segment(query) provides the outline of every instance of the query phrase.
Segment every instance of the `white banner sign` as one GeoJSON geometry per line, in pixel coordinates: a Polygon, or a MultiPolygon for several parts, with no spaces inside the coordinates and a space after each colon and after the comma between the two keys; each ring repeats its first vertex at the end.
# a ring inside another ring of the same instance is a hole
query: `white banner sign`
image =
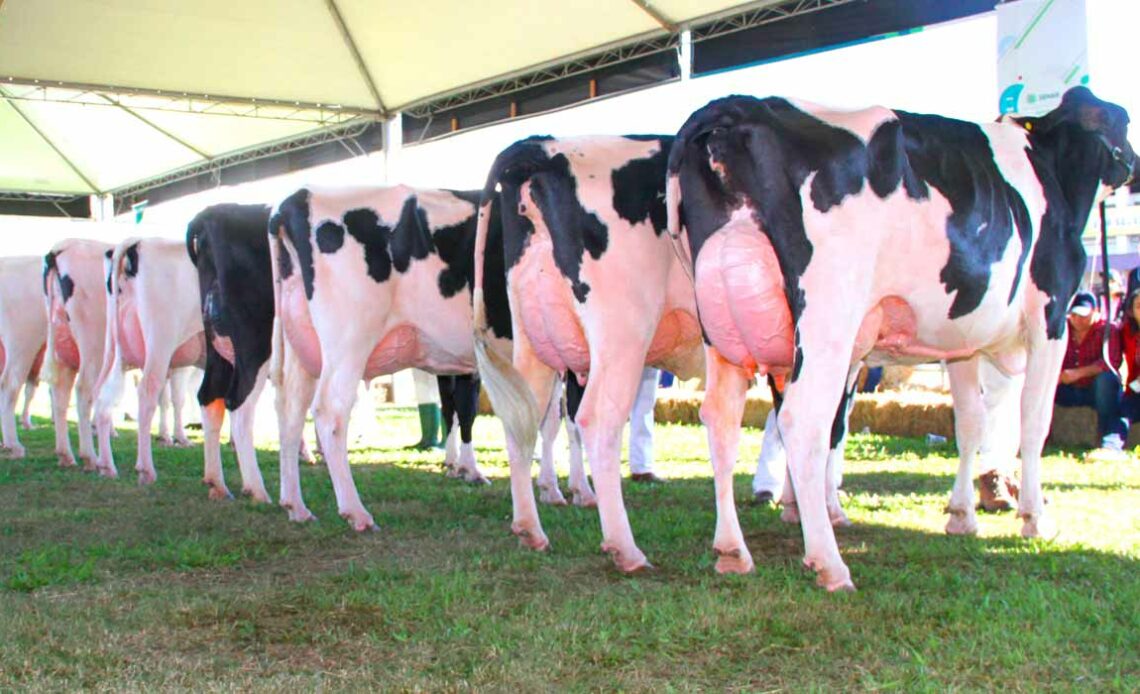
{"type": "Polygon", "coordinates": [[[1068,88],[1088,84],[1087,32],[1084,0],[1018,0],[997,5],[999,66],[998,71],[1000,112],[1034,116],[1044,114],[1058,105],[1063,94],[1068,88]]]}

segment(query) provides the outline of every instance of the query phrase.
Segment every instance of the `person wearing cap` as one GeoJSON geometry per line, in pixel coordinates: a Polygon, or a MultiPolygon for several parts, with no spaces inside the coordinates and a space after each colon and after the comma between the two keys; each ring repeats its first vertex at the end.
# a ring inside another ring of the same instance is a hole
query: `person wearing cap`
{"type": "Polygon", "coordinates": [[[1068,318],[1069,327],[1068,344],[1055,397],[1056,405],[1064,407],[1085,406],[1095,408],[1101,447],[1085,456],[1086,461],[1123,459],[1127,456],[1122,450],[1127,436],[1127,423],[1121,414],[1122,384],[1113,367],[1121,363],[1121,351],[1119,331],[1114,324],[1100,317],[1095,297],[1089,292],[1078,292],[1071,303],[1068,318]],[[1104,360],[1103,348],[1104,332],[1108,330],[1108,361],[1104,360]]]}
{"type": "Polygon", "coordinates": [[[1136,287],[1128,296],[1123,305],[1123,316],[1121,328],[1121,338],[1123,354],[1123,375],[1125,383],[1121,408],[1123,417],[1131,424],[1140,421],[1140,286],[1136,287]]]}

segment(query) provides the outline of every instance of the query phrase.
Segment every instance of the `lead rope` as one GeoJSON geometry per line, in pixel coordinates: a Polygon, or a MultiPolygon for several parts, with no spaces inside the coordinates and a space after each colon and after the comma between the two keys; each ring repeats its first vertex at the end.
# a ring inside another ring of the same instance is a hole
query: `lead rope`
{"type": "Polygon", "coordinates": [[[1112,299],[1110,291],[1109,274],[1110,270],[1109,265],[1107,234],[1106,201],[1102,200],[1099,204],[1102,277],[1102,285],[1104,298],[1105,316],[1105,326],[1102,332],[1102,360],[1108,367],[1110,372],[1114,374],[1122,382],[1122,376],[1111,359],[1109,343],[1112,330],[1112,299]]]}

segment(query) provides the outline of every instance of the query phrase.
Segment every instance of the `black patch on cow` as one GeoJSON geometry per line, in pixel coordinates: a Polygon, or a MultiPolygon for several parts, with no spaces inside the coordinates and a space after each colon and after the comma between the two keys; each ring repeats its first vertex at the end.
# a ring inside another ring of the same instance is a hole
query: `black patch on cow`
{"type": "Polygon", "coordinates": [[[583,398],[586,384],[580,384],[576,374],[568,369],[564,376],[565,389],[566,393],[566,414],[570,421],[576,421],[576,416],[583,398]]]}
{"type": "Polygon", "coordinates": [[[326,221],[319,225],[315,233],[317,245],[318,249],[323,253],[328,254],[334,253],[340,249],[343,245],[345,232],[344,228],[340,225],[330,221],[326,221]]]}
{"type": "Polygon", "coordinates": [[[459,420],[461,442],[469,444],[472,442],[473,426],[477,413],[481,382],[478,373],[462,375],[437,376],[443,419],[444,441],[449,436],[456,414],[459,420]]]}
{"type": "Polygon", "coordinates": [[[661,236],[666,227],[665,185],[666,181],[665,172],[669,152],[673,141],[673,137],[626,136],[626,139],[649,141],[656,139],[660,144],[660,151],[649,157],[632,160],[613,171],[611,178],[613,192],[613,206],[619,217],[633,224],[651,221],[656,236],[661,236]]]}
{"type": "Polygon", "coordinates": [[[791,376],[792,383],[798,379],[803,363],[803,351],[800,342],[800,334],[798,328],[794,332],[794,350],[793,367],[791,376]]]}
{"type": "Polygon", "coordinates": [[[107,249],[104,254],[105,259],[109,260],[112,259],[113,255],[113,249],[107,249]]]}
{"type": "Polygon", "coordinates": [[[896,191],[902,182],[909,199],[926,199],[930,192],[925,183],[918,177],[907,158],[902,126],[900,120],[889,120],[877,126],[867,145],[868,167],[868,181],[873,192],[879,197],[884,199],[896,191]]]}
{"type": "Polygon", "coordinates": [[[50,274],[57,269],[56,259],[57,255],[54,251],[50,251],[44,255],[43,283],[42,281],[43,290],[46,296],[48,286],[48,282],[50,274]]]}
{"type": "Polygon", "coordinates": [[[274,306],[269,237],[265,234],[270,212],[266,206],[224,204],[210,207],[198,214],[187,227],[187,248],[192,248],[198,275],[203,322],[206,333],[206,372],[198,393],[199,404],[206,405],[221,398],[231,411],[241,406],[255,387],[260,370],[270,357],[274,306]],[[216,351],[213,342],[215,336],[228,337],[233,345],[235,363],[231,364],[216,351]]]}
{"type": "Polygon", "coordinates": [[[393,267],[402,274],[407,271],[413,259],[425,259],[434,249],[431,232],[425,211],[419,207],[415,195],[405,200],[397,226],[392,230],[389,245],[393,267]]]}
{"type": "Polygon", "coordinates": [[[484,251],[483,290],[485,317],[495,336],[504,339],[512,339],[513,335],[507,286],[504,241],[504,222],[499,195],[492,197],[489,214],[487,234],[484,251]]]}
{"type": "Polygon", "coordinates": [[[466,288],[471,291],[474,285],[474,253],[477,210],[473,210],[470,217],[454,225],[436,229],[433,235],[433,242],[437,252],[446,267],[439,273],[438,282],[439,290],[444,298],[450,298],[466,288]]]}
{"type": "Polygon", "coordinates": [[[590,288],[579,277],[584,253],[588,252],[595,260],[600,258],[608,246],[608,228],[598,217],[583,208],[577,196],[577,182],[570,170],[569,161],[563,153],[548,156],[541,143],[551,138],[530,138],[511,145],[496,158],[484,192],[484,199],[490,199],[497,182],[502,190],[505,259],[508,269],[518,262],[534,229],[530,221],[518,213],[521,186],[529,180],[531,187],[531,197],[536,203],[551,234],[555,264],[571,284],[572,291],[579,302],[585,302],[590,288]]]}
{"type": "MultiPolygon", "coordinates": [[[[314,276],[313,253],[311,239],[310,207],[309,202],[311,195],[308,189],[300,189],[284,200],[279,206],[269,223],[270,234],[276,236],[283,232],[287,236],[297,255],[306,297],[312,299],[314,288],[314,276]]],[[[288,277],[292,270],[291,263],[288,263],[289,274],[283,273],[285,267],[281,267],[283,277],[288,277]]]]}
{"type": "Polygon", "coordinates": [[[378,283],[386,282],[390,278],[393,262],[388,250],[392,233],[391,227],[381,224],[376,211],[366,208],[361,208],[348,211],[342,217],[348,233],[364,248],[364,258],[368,276],[378,283]]]}
{"type": "Polygon", "coordinates": [[[62,299],[65,304],[73,295],[75,286],[74,281],[69,275],[65,274],[59,277],[59,281],[62,299]]]}
{"type": "MultiPolygon", "coordinates": [[[[977,124],[936,116],[898,112],[905,139],[907,160],[920,179],[940,192],[950,202],[951,212],[945,225],[950,251],[947,263],[939,275],[948,294],[955,293],[948,316],[952,320],[967,315],[980,305],[989,287],[992,266],[1000,261],[1013,235],[1015,220],[1028,221],[1027,208],[1020,194],[1008,183],[999,170],[987,136],[977,124]]],[[[1027,250],[1028,225],[1018,224],[1018,232],[1024,243],[1018,274],[1027,250]]]]}
{"type": "Polygon", "coordinates": [[[124,273],[126,277],[131,278],[137,276],[139,269],[139,256],[138,249],[139,243],[137,242],[128,246],[124,254],[125,259],[124,266],[124,273]]]}
{"type": "Polygon", "coordinates": [[[833,422],[830,437],[830,443],[829,448],[832,450],[836,449],[842,442],[847,431],[848,421],[850,410],[854,400],[855,392],[857,388],[857,381],[849,388],[845,388],[839,403],[833,422]]]}

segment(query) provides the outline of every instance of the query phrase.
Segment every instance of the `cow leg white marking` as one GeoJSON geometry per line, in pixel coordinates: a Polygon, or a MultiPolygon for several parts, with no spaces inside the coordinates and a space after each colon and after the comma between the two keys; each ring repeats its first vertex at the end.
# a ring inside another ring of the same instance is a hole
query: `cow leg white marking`
{"type": "Polygon", "coordinates": [[[649,567],[648,559],[636,545],[623,501],[620,469],[622,432],[631,411],[643,368],[646,347],[620,333],[596,341],[599,347],[592,352],[589,378],[576,419],[581,432],[596,489],[603,537],[602,550],[610,554],[620,571],[630,572],[649,567]]]}
{"type": "Polygon", "coordinates": [[[459,469],[459,420],[458,413],[453,413],[452,420],[449,424],[448,429],[448,433],[444,445],[445,459],[444,457],[445,476],[451,478],[461,477],[462,473],[459,469]]]}
{"type": "MultiPolygon", "coordinates": [[[[509,460],[512,497],[512,522],[511,529],[523,545],[538,551],[546,550],[550,544],[541,524],[535,499],[532,476],[533,454],[536,440],[518,441],[507,431],[507,444],[509,460]]],[[[538,359],[529,342],[521,330],[515,332],[513,364],[531,390],[535,403],[549,402],[557,374],[538,359]]],[[[488,377],[484,373],[483,382],[488,383],[488,377]]]]}
{"type": "Polygon", "coordinates": [[[212,500],[232,499],[232,495],[229,491],[224,479],[220,439],[220,435],[225,415],[224,401],[220,398],[201,407],[203,439],[204,469],[203,483],[209,488],[208,497],[212,500]]]}
{"type": "Polygon", "coordinates": [[[542,503],[561,506],[567,503],[559,487],[555,461],[555,445],[562,421],[562,395],[563,389],[561,379],[557,379],[551,393],[540,429],[542,440],[542,451],[537,485],[540,491],[539,500],[542,503]]]}
{"type": "Polygon", "coordinates": [[[593,508],[597,506],[597,500],[586,473],[584,465],[582,437],[580,429],[573,421],[567,418],[566,425],[569,447],[569,475],[568,484],[573,496],[573,503],[577,506],[585,508],[593,508]]]}
{"type": "Polygon", "coordinates": [[[983,440],[986,414],[979,379],[979,358],[975,357],[967,360],[953,361],[946,364],[954,405],[955,433],[960,462],[952,494],[946,510],[949,516],[945,532],[952,535],[976,535],[978,528],[974,502],[973,463],[983,440]]]}
{"type": "Polygon", "coordinates": [[[31,404],[35,396],[38,385],[38,381],[34,379],[30,379],[25,382],[23,405],[21,420],[22,427],[26,430],[34,429],[30,411],[31,404]]]}
{"type": "Polygon", "coordinates": [[[338,360],[335,355],[326,352],[325,367],[318,381],[315,405],[316,415],[316,428],[337,499],[339,515],[347,520],[354,529],[359,532],[375,528],[374,520],[362,504],[348,463],[347,428],[356,395],[356,387],[363,373],[365,355],[341,355],[338,360]]]}
{"type": "Polygon", "coordinates": [[[245,400],[231,415],[231,434],[235,445],[237,458],[242,480],[242,493],[258,503],[270,503],[270,498],[266,490],[257,459],[254,443],[254,423],[256,407],[265,386],[268,364],[264,364],[260,370],[254,387],[245,400]]]}
{"type": "MultiPolygon", "coordinates": [[[[173,442],[168,424],[168,417],[171,407],[171,392],[172,384],[168,381],[163,383],[159,393],[158,405],[159,413],[159,428],[158,439],[161,445],[166,446],[172,446],[173,442]]],[[[145,430],[149,436],[150,429],[149,427],[145,430]]],[[[140,428],[140,437],[144,430],[140,428]]]]}
{"type": "Polygon", "coordinates": [[[1012,475],[1020,443],[1020,396],[1024,386],[1024,373],[1012,375],[1003,374],[990,360],[982,360],[979,364],[979,373],[985,406],[985,430],[979,454],[981,461],[978,467],[979,474],[996,470],[1002,478],[1012,475]]]}
{"type": "Polygon", "coordinates": [[[776,409],[774,405],[769,411],[765,421],[761,452],[758,459],[752,482],[752,490],[754,495],[763,492],[770,492],[774,500],[782,498],[785,487],[787,464],[785,450],[779,436],[776,421],[776,409]]]}
{"type": "Polygon", "coordinates": [[[142,486],[156,482],[157,476],[154,464],[151,438],[150,433],[154,415],[166,385],[169,361],[172,351],[157,345],[148,349],[147,358],[137,389],[138,399],[138,426],[136,471],[138,472],[138,483],[142,486]]]}
{"type": "Polygon", "coordinates": [[[55,437],[55,450],[60,467],[71,467],[76,466],[76,462],[69,437],[68,414],[69,401],[77,375],[75,370],[63,364],[57,363],[55,367],[55,380],[51,387],[52,415],[55,437]]]}
{"type": "Polygon", "coordinates": [[[312,402],[317,382],[302,368],[291,347],[286,343],[282,350],[282,367],[279,374],[275,371],[275,405],[278,420],[279,440],[280,489],[279,504],[288,511],[289,521],[302,522],[317,519],[304,504],[301,487],[298,457],[304,445],[303,436],[306,414],[312,402]]]}
{"type": "Polygon", "coordinates": [[[737,458],[742,420],[748,386],[752,376],[743,369],[728,363],[715,348],[706,347],[707,386],[705,398],[700,411],[702,421],[706,426],[714,477],[717,517],[713,548],[717,556],[716,570],[720,573],[748,573],[754,569],[753,559],[745,543],[736,510],[733,485],[733,471],[737,458]]]}
{"type": "Polygon", "coordinates": [[[1040,478],[1040,456],[1050,428],[1056,387],[1067,344],[1067,327],[1059,340],[1047,339],[1043,325],[1030,324],[1027,328],[1029,345],[1024,387],[1021,398],[1021,438],[1022,472],[1018,514],[1023,519],[1022,536],[1028,538],[1040,537],[1050,539],[1056,536],[1057,529],[1051,517],[1046,516],[1040,478]]]}
{"type": "Polygon", "coordinates": [[[183,411],[185,400],[185,393],[188,382],[194,367],[186,367],[172,370],[169,380],[173,421],[173,442],[175,446],[186,447],[191,446],[183,425],[183,411]]]}

